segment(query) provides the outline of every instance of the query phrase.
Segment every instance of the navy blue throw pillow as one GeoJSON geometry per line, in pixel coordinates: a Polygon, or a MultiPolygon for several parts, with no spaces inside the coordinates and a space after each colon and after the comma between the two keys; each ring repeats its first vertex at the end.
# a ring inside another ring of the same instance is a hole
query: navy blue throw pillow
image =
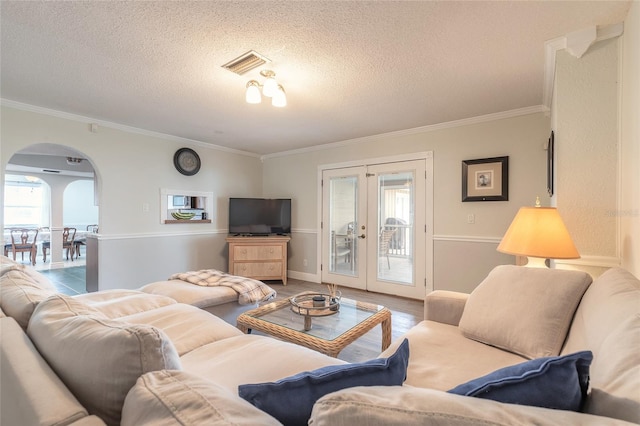
{"type": "Polygon", "coordinates": [[[342,389],[359,386],[393,386],[402,385],[405,379],[409,356],[409,342],[405,339],[393,355],[387,358],[374,359],[361,363],[357,363],[324,367],[313,371],[300,373],[290,377],[274,382],[255,384],[239,385],[239,396],[277,419],[286,426],[306,425],[311,414],[313,406],[318,399],[325,395],[342,389]]]}
{"type": "Polygon", "coordinates": [[[501,402],[565,410],[580,411],[587,393],[589,382],[589,369],[593,356],[591,351],[582,351],[570,355],[540,358],[497,370],[487,375],[460,385],[448,391],[450,393],[493,400],[501,402]]]}

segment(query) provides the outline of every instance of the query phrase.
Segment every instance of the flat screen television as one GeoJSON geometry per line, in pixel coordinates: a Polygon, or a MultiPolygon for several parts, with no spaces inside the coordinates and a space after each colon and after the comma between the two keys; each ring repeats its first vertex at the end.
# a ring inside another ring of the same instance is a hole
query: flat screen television
{"type": "Polygon", "coordinates": [[[291,230],[291,199],[236,198],[229,198],[229,234],[246,235],[290,234],[291,230]]]}

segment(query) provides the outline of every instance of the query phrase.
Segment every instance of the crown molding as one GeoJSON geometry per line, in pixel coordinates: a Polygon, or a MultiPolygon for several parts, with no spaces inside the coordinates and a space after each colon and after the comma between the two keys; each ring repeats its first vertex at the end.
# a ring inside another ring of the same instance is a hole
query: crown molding
{"type": "Polygon", "coordinates": [[[230,153],[258,158],[262,161],[272,158],[319,151],[395,137],[399,137],[488,122],[520,116],[549,111],[548,107],[540,105],[511,110],[463,119],[375,135],[341,141],[327,144],[264,155],[238,150],[204,142],[138,128],[79,115],[23,103],[0,97],[0,105],[11,108],[89,124],[93,133],[97,131],[96,125],[123,131],[172,141],[192,144],[204,148],[213,149],[230,153]]]}
{"type": "Polygon", "coordinates": [[[176,142],[185,143],[208,149],[212,149],[229,153],[257,158],[261,158],[259,154],[234,149],[201,141],[176,136],[134,127],[98,119],[32,105],[11,100],[4,98],[0,98],[0,105],[19,110],[36,113],[77,122],[86,123],[91,126],[91,131],[95,133],[98,129],[95,125],[122,131],[176,142]]]}
{"type": "Polygon", "coordinates": [[[262,160],[278,157],[307,153],[342,147],[392,138],[412,135],[436,131],[444,129],[453,128],[482,123],[520,116],[543,112],[547,113],[549,109],[541,105],[534,106],[511,110],[441,123],[413,128],[364,137],[345,140],[337,142],[309,147],[279,152],[261,156],[262,160]]]}

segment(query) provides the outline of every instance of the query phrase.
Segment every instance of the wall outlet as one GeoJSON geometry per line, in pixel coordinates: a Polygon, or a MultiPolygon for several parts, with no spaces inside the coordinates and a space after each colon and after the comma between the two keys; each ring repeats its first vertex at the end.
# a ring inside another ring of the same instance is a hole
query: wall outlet
{"type": "Polygon", "coordinates": [[[475,224],[475,215],[473,214],[468,214],[467,219],[467,223],[470,224],[475,224]]]}
{"type": "Polygon", "coordinates": [[[303,261],[303,266],[306,266],[304,267],[308,266],[308,261],[309,260],[305,259],[303,261]]]}
{"type": "Polygon", "coordinates": [[[148,213],[149,211],[149,203],[142,203],[142,210],[144,213],[148,213]]]}

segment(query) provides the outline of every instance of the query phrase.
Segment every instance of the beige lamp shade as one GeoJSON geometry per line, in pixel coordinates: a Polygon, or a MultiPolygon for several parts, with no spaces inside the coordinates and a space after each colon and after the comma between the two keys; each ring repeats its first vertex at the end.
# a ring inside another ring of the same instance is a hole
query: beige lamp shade
{"type": "Polygon", "coordinates": [[[526,256],[550,259],[576,259],[580,256],[556,208],[544,207],[521,207],[500,243],[497,250],[504,253],[522,256],[526,256]]]}

